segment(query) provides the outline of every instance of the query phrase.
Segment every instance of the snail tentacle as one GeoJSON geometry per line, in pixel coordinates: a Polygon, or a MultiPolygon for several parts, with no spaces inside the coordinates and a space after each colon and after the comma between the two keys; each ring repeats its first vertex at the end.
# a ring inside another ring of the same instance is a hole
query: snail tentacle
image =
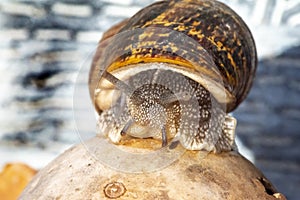
{"type": "Polygon", "coordinates": [[[163,126],[161,130],[162,134],[162,147],[163,147],[167,146],[168,142],[167,140],[168,140],[165,126],[163,126]]]}
{"type": "Polygon", "coordinates": [[[103,77],[104,78],[110,82],[115,85],[115,87],[124,92],[125,92],[125,94],[129,95],[133,93],[134,91],[134,89],[124,82],[113,75],[107,71],[104,71],[102,75],[103,77]]]}
{"type": "Polygon", "coordinates": [[[134,122],[132,118],[131,117],[123,128],[120,133],[122,135],[120,136],[125,136],[126,134],[126,133],[130,127],[134,122]]]}

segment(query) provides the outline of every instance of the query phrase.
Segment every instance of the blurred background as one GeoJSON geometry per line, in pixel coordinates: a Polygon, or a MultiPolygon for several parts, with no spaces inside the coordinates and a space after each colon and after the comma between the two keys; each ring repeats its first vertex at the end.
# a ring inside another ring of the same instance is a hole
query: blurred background
{"type": "MultiPolygon", "coordinates": [[[[0,169],[8,163],[17,162],[25,163],[36,169],[40,169],[73,144],[79,143],[80,139],[76,131],[73,113],[73,97],[74,87],[79,70],[89,62],[85,61],[91,57],[103,32],[116,23],[131,16],[139,10],[154,1],[151,0],[57,0],[26,0],[22,1],[2,0],[0,4],[0,169]]],[[[242,150],[288,199],[297,200],[300,195],[300,46],[300,0],[222,0],[235,10],[246,22],[252,31],[257,44],[259,63],[255,81],[252,89],[248,97],[233,114],[238,120],[237,133],[241,142],[250,152],[242,150]]]]}

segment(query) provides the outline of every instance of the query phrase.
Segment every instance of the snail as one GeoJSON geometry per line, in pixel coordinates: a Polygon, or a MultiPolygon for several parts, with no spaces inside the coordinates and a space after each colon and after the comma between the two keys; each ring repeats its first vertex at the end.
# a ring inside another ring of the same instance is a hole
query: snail
{"type": "Polygon", "coordinates": [[[207,0],[172,0],[157,2],[143,9],[133,16],[108,30],[100,42],[92,63],[89,80],[90,93],[99,116],[99,129],[103,131],[113,143],[120,143],[124,134],[140,138],[153,138],[162,140],[162,147],[167,146],[171,140],[170,149],[179,143],[189,150],[203,150],[216,152],[229,151],[236,149],[234,140],[236,120],[229,115],[246,97],[252,84],[256,70],[257,58],[254,40],[250,31],[246,24],[234,11],[224,4],[217,1],[207,0]]]}

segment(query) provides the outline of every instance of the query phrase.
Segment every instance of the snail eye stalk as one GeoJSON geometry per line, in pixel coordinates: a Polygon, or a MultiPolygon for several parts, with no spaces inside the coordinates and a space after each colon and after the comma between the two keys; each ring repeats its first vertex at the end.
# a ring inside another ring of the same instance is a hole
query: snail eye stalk
{"type": "Polygon", "coordinates": [[[103,77],[104,78],[110,82],[114,85],[115,85],[115,87],[124,92],[125,92],[126,95],[129,95],[133,93],[134,91],[135,90],[123,81],[119,79],[110,73],[106,71],[104,71],[102,75],[103,77]]]}

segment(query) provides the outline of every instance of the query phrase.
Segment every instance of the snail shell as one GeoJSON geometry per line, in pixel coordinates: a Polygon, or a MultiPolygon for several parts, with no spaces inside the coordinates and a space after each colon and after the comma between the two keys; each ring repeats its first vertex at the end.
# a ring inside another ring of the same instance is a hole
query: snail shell
{"type": "Polygon", "coordinates": [[[228,151],[234,149],[234,128],[230,129],[231,124],[235,125],[235,120],[225,114],[234,110],[246,97],[252,84],[257,63],[257,58],[255,45],[252,35],[245,23],[235,12],[225,5],[217,1],[199,0],[173,0],[157,2],[143,9],[131,18],[110,29],[102,38],[93,61],[90,73],[90,92],[99,115],[100,127],[107,132],[108,123],[113,124],[114,128],[110,127],[108,135],[113,142],[119,142],[121,135],[127,133],[133,136],[161,138],[165,146],[169,137],[173,138],[179,135],[180,141],[188,150],[228,151]],[[114,112],[121,109],[125,111],[117,118],[114,112]],[[125,91],[125,96],[115,91],[119,89],[125,91]],[[196,109],[189,105],[196,105],[196,109]]]}

